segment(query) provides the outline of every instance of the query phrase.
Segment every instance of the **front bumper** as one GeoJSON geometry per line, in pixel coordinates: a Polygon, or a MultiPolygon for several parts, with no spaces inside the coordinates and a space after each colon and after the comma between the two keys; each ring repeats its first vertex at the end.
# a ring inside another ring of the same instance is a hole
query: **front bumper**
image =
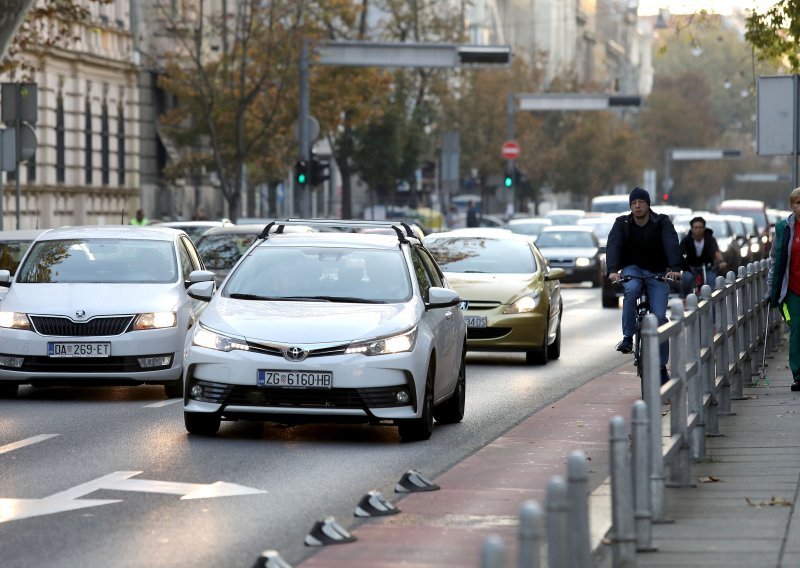
{"type": "Polygon", "coordinates": [[[491,310],[467,310],[464,316],[483,316],[487,318],[487,327],[483,328],[475,327],[467,327],[467,350],[500,351],[504,350],[515,351],[525,350],[541,347],[547,324],[546,315],[537,311],[519,314],[503,314],[502,311],[508,306],[503,305],[491,310]]]}
{"type": "Polygon", "coordinates": [[[219,413],[226,418],[256,418],[275,421],[289,416],[296,419],[376,422],[387,420],[417,418],[426,377],[428,358],[419,351],[411,352],[371,357],[359,354],[340,354],[329,356],[310,357],[301,362],[289,361],[282,357],[250,351],[236,350],[224,352],[197,346],[190,346],[185,363],[185,412],[219,413]],[[332,388],[264,387],[257,385],[258,371],[262,369],[280,371],[331,372],[332,388]],[[408,400],[400,402],[397,395],[404,392],[408,400]]]}
{"type": "Polygon", "coordinates": [[[21,383],[52,382],[80,384],[85,383],[131,384],[148,383],[160,384],[172,382],[180,378],[182,373],[184,336],[175,328],[135,331],[116,336],[61,337],[40,335],[32,331],[8,329],[0,329],[0,357],[22,358],[22,365],[0,365],[0,380],[21,383]],[[92,343],[111,343],[111,353],[109,357],[59,358],[47,356],[49,342],[92,343]],[[169,364],[152,367],[141,366],[139,358],[171,357],[169,364]]]}

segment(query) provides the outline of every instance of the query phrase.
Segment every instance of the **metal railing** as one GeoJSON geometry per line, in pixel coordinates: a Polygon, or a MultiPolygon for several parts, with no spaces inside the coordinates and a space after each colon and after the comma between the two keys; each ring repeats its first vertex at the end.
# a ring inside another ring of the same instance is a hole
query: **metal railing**
{"type": "MultiPolygon", "coordinates": [[[[617,416],[610,421],[610,461],[612,525],[608,540],[611,545],[611,563],[614,568],[635,567],[637,552],[652,551],[652,523],[665,522],[665,487],[688,487],[691,483],[691,463],[706,459],[706,437],[719,435],[719,416],[731,415],[731,401],[743,399],[743,387],[746,381],[755,386],[760,371],[759,348],[775,350],[785,325],[776,309],[768,319],[767,285],[768,261],[764,260],[717,278],[714,291],[707,285],[702,287],[700,300],[692,293],[685,302],[676,299],[670,303],[671,320],[659,327],[655,315],[647,314],[642,325],[643,399],[633,404],[630,437],[623,417],[617,416]],[[667,340],[670,346],[671,374],[670,380],[661,386],[659,345],[667,340]],[[661,417],[665,403],[669,405],[668,420],[661,417]]],[[[535,501],[525,501],[520,510],[518,567],[581,568],[592,566],[594,561],[590,550],[588,495],[585,455],[579,450],[569,455],[567,479],[557,475],[548,482],[546,516],[535,501]]],[[[503,541],[493,534],[484,543],[481,553],[481,568],[501,568],[506,566],[503,541]]]]}

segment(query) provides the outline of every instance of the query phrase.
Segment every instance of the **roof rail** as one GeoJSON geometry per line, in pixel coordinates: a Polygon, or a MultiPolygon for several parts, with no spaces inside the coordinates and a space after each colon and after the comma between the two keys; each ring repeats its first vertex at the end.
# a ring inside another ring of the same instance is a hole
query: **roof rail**
{"type": "Polygon", "coordinates": [[[289,218],[291,219],[275,220],[266,225],[259,236],[260,240],[268,237],[272,228],[276,226],[275,233],[279,234],[283,233],[283,228],[288,225],[317,226],[345,228],[392,228],[396,233],[400,242],[408,242],[406,237],[417,238],[410,226],[404,222],[361,220],[317,219],[309,219],[289,218]]]}

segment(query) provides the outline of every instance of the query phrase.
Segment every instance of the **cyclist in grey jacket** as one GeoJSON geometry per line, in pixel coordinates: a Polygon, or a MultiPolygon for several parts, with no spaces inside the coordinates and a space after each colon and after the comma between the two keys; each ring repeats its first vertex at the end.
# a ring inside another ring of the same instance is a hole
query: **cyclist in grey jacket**
{"type": "MultiPolygon", "coordinates": [[[[650,197],[646,190],[636,186],[629,196],[631,214],[618,216],[608,236],[606,255],[608,277],[613,283],[628,275],[638,277],[624,282],[622,324],[623,338],[615,348],[622,353],[631,353],[636,323],[636,300],[640,295],[642,286],[646,286],[652,313],[657,317],[659,325],[667,322],[666,311],[669,294],[669,284],[652,277],[660,274],[673,279],[679,278],[682,263],[677,234],[669,217],[655,213],[650,208],[650,197]]],[[[669,379],[666,368],[669,353],[668,342],[663,342],[660,351],[662,384],[669,379]]]]}

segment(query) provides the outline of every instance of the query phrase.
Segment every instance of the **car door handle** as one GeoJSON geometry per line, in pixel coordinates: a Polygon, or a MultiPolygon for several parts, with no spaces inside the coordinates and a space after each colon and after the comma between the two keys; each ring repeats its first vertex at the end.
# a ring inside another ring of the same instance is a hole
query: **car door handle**
{"type": "Polygon", "coordinates": [[[451,311],[447,311],[445,314],[445,318],[448,320],[452,319],[453,315],[453,312],[451,311]]]}

